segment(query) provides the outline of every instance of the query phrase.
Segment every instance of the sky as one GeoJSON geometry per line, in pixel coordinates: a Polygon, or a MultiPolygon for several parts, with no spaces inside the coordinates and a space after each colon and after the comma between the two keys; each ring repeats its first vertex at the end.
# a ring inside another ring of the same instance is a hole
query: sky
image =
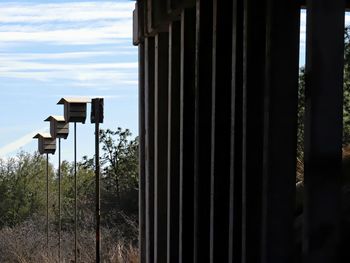
{"type": "MultiPolygon", "coordinates": [[[[130,129],[136,137],[138,130],[138,100],[137,47],[132,46],[132,13],[135,2],[127,0],[101,1],[44,0],[8,1],[0,1],[0,92],[2,100],[0,104],[0,159],[15,156],[19,151],[34,152],[37,148],[37,141],[31,138],[38,132],[48,132],[49,123],[42,121],[51,115],[63,115],[63,107],[57,103],[61,97],[103,97],[105,101],[105,120],[101,127],[115,130],[118,126],[130,129]]],[[[84,155],[93,156],[94,146],[94,126],[89,122],[90,106],[89,104],[87,123],[77,125],[78,160],[84,155]]],[[[300,66],[305,65],[306,13],[301,11],[300,53],[300,66]]],[[[73,124],[68,139],[62,142],[62,159],[73,160],[73,124]]],[[[346,25],[350,25],[350,16],[346,14],[346,25]]]]}
{"type": "MultiPolygon", "coordinates": [[[[122,0],[108,1],[31,0],[23,1],[0,1],[0,93],[2,99],[0,105],[0,158],[14,157],[18,151],[34,152],[38,148],[37,141],[31,138],[38,132],[47,132],[50,124],[44,121],[49,115],[63,115],[63,105],[55,105],[63,97],[103,97],[105,105],[105,119],[100,128],[115,130],[118,126],[130,129],[135,136],[138,132],[138,112],[137,47],[132,46],[132,12],[134,8],[134,2],[122,0]]],[[[94,146],[94,125],[90,123],[90,105],[88,104],[87,120],[85,124],[77,124],[77,149],[78,161],[83,155],[93,156],[94,146]]],[[[71,124],[69,138],[62,142],[62,159],[73,160],[73,124],[71,124]]]]}

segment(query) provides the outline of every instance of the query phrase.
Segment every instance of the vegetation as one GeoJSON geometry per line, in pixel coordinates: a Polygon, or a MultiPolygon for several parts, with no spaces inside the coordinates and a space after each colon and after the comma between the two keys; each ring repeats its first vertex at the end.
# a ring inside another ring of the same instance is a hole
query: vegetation
{"type": "MultiPolygon", "coordinates": [[[[58,183],[57,170],[50,163],[49,174],[50,201],[49,206],[50,224],[50,255],[46,254],[45,244],[46,240],[45,220],[46,214],[46,159],[37,153],[32,154],[21,152],[14,158],[0,161],[0,262],[53,262],[57,261],[58,223],[58,183]]],[[[101,130],[100,139],[102,148],[101,161],[102,165],[101,186],[101,207],[103,254],[103,262],[135,262],[137,253],[138,173],[137,169],[138,157],[138,138],[132,139],[130,131],[119,128],[115,131],[109,130],[101,130]]],[[[83,262],[94,262],[94,237],[95,191],[94,160],[85,156],[82,161],[78,163],[77,179],[78,197],[79,256],[83,262]]],[[[74,165],[64,160],[61,165],[62,185],[62,254],[68,263],[74,256],[73,250],[74,202],[74,165]]]]}
{"type": "MultiPolygon", "coordinates": [[[[343,102],[343,138],[342,145],[343,143],[343,148],[350,145],[350,27],[346,27],[344,33],[344,67],[343,102]]],[[[297,137],[298,141],[297,148],[297,181],[303,181],[303,169],[304,147],[304,125],[305,103],[305,83],[306,75],[305,68],[301,68],[299,76],[299,89],[298,96],[299,94],[298,107],[298,132],[297,137]]]]}

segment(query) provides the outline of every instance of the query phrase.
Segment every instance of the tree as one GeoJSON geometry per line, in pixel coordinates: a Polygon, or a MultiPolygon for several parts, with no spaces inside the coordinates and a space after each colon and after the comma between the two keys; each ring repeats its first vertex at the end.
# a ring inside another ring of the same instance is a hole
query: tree
{"type": "MultiPolygon", "coordinates": [[[[128,128],[124,130],[119,126],[116,131],[109,129],[106,130],[100,129],[100,136],[99,140],[102,145],[102,155],[100,159],[103,172],[102,177],[104,185],[107,189],[115,192],[118,202],[123,194],[131,189],[137,189],[138,185],[138,138],[131,139],[132,134],[128,128]]],[[[86,169],[94,169],[94,158],[89,158],[85,155],[81,164],[81,166],[86,169]]]]}
{"type": "MultiPolygon", "coordinates": [[[[350,27],[346,27],[344,33],[344,67],[343,102],[343,146],[350,145],[350,27]]],[[[297,145],[298,152],[298,158],[303,159],[304,130],[304,126],[305,100],[305,82],[306,74],[305,69],[303,66],[300,70],[299,79],[299,90],[298,113],[298,147],[297,145]]]]}
{"type": "MultiPolygon", "coordinates": [[[[101,191],[101,216],[102,224],[115,224],[120,231],[123,238],[130,236],[135,236],[134,229],[137,228],[133,224],[137,221],[138,217],[138,138],[132,138],[132,134],[129,129],[125,129],[118,127],[116,131],[110,129],[104,130],[100,130],[100,140],[102,151],[100,159],[102,168],[101,191]]],[[[87,169],[94,169],[94,159],[85,156],[81,165],[87,169]]]]}
{"type": "MultiPolygon", "coordinates": [[[[35,214],[43,214],[45,210],[46,199],[44,191],[46,186],[46,162],[44,158],[37,153],[33,155],[27,153],[21,152],[14,158],[0,161],[0,226],[13,226],[24,221],[35,214]]],[[[51,181],[53,177],[53,171],[51,165],[49,171],[51,181]]]]}
{"type": "Polygon", "coordinates": [[[120,201],[121,194],[131,189],[137,189],[138,185],[138,174],[137,170],[138,164],[138,138],[131,140],[128,138],[133,134],[127,129],[123,130],[119,126],[115,132],[109,129],[105,130],[101,130],[100,137],[103,153],[101,159],[102,161],[104,181],[107,188],[114,188],[118,200],[120,201]]]}
{"type": "Polygon", "coordinates": [[[100,137],[100,141],[102,145],[102,152],[101,161],[103,170],[102,179],[102,189],[101,194],[102,198],[101,205],[101,212],[104,223],[108,222],[118,225],[122,232],[124,237],[134,228],[128,223],[137,221],[138,209],[138,137],[132,139],[130,130],[118,127],[116,131],[109,130],[101,130],[100,137]]]}

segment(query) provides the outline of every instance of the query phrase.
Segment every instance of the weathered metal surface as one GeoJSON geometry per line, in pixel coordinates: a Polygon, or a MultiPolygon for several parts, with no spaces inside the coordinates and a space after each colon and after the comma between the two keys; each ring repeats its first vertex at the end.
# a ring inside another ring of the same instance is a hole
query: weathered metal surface
{"type": "Polygon", "coordinates": [[[234,0],[232,8],[233,15],[232,32],[232,63],[231,108],[231,130],[230,143],[231,147],[230,158],[230,195],[229,193],[230,204],[229,227],[228,262],[241,262],[242,248],[242,166],[242,151],[243,99],[243,15],[243,0],[234,0]]]}
{"type": "Polygon", "coordinates": [[[306,56],[306,80],[305,131],[305,206],[303,252],[305,262],[315,263],[330,262],[341,262],[339,251],[340,231],[340,186],[342,147],[342,114],[343,88],[344,34],[345,1],[308,0],[307,5],[307,23],[306,56]]]}
{"type": "Polygon", "coordinates": [[[294,212],[295,196],[297,116],[298,93],[299,55],[300,8],[295,0],[280,1],[276,0],[267,0],[267,6],[266,37],[267,35],[266,69],[264,99],[264,126],[263,199],[263,212],[262,263],[277,262],[294,263],[294,212]],[[283,144],[283,158],[281,158],[281,148],[283,144]]]}
{"type": "Polygon", "coordinates": [[[139,44],[139,263],[146,263],[146,206],[146,196],[145,192],[146,188],[145,181],[146,174],[145,147],[145,137],[146,135],[145,118],[145,73],[144,69],[145,65],[145,46],[143,42],[139,44]]]}
{"type": "Polygon", "coordinates": [[[147,22],[145,18],[145,14],[146,10],[145,5],[145,1],[137,1],[135,5],[135,9],[133,13],[133,44],[135,45],[139,45],[139,44],[144,42],[146,25],[147,22]]]}
{"type": "Polygon", "coordinates": [[[180,152],[180,74],[180,53],[181,25],[180,20],[169,24],[169,71],[168,94],[168,146],[167,163],[168,167],[167,174],[167,236],[167,263],[178,263],[179,253],[179,186],[180,166],[179,162],[180,152]]]}
{"type": "Polygon", "coordinates": [[[143,11],[144,10],[140,10],[138,6],[138,3],[136,3],[135,6],[135,8],[133,12],[133,45],[139,45],[140,43],[140,32],[141,28],[140,27],[140,23],[139,19],[140,17],[139,13],[143,11]]]}
{"type": "Polygon", "coordinates": [[[265,52],[266,34],[265,17],[266,1],[262,1],[244,0],[244,13],[243,60],[243,128],[242,141],[243,145],[242,160],[242,263],[255,263],[260,262],[261,255],[261,251],[262,199],[262,189],[263,145],[263,93],[265,82],[265,52]]]}
{"type": "Polygon", "coordinates": [[[181,73],[180,106],[180,187],[179,191],[180,195],[180,227],[179,233],[180,237],[179,244],[179,262],[186,262],[193,259],[194,243],[193,244],[194,228],[194,123],[195,113],[194,106],[195,60],[195,9],[185,9],[181,15],[181,73]]]}
{"type": "Polygon", "coordinates": [[[212,15],[213,1],[203,0],[198,0],[196,6],[196,45],[195,70],[196,74],[195,83],[195,138],[194,185],[194,262],[208,262],[210,253],[210,179],[211,137],[212,109],[211,111],[212,97],[212,47],[213,37],[212,30],[207,30],[213,28],[212,15]]]}
{"type": "Polygon", "coordinates": [[[233,20],[232,13],[232,1],[213,1],[213,34],[212,89],[212,114],[211,165],[211,222],[210,226],[211,230],[210,243],[210,263],[221,262],[227,262],[228,258],[229,204],[230,176],[230,152],[231,148],[229,143],[231,130],[231,96],[232,74],[232,37],[227,38],[227,32],[232,32],[232,24],[233,20]],[[226,63],[225,67],[221,66],[226,63]]]}
{"type": "Polygon", "coordinates": [[[167,10],[167,2],[164,0],[145,0],[145,5],[146,11],[145,15],[146,21],[146,34],[149,35],[155,35],[160,32],[163,32],[168,30],[168,22],[169,20],[167,10]]]}
{"type": "Polygon", "coordinates": [[[167,171],[168,173],[167,164],[167,152],[168,141],[167,137],[168,133],[168,81],[169,39],[169,33],[159,33],[155,38],[155,158],[155,171],[154,175],[155,185],[155,231],[154,262],[162,263],[167,261],[167,171]]]}
{"type": "Polygon", "coordinates": [[[181,14],[181,11],[186,8],[191,8],[195,7],[196,3],[196,0],[166,0],[167,4],[167,11],[170,16],[178,15],[181,14]]]}
{"type": "Polygon", "coordinates": [[[154,255],[154,115],[154,86],[155,68],[154,37],[147,37],[145,40],[145,82],[144,86],[145,90],[145,160],[146,164],[145,171],[145,192],[146,198],[145,202],[146,224],[146,263],[153,263],[154,255]]]}
{"type": "Polygon", "coordinates": [[[341,145],[341,90],[343,37],[345,1],[311,1],[241,0],[226,1],[180,0],[139,0],[134,15],[134,43],[140,46],[140,123],[140,232],[141,262],[239,262],[243,263],[268,262],[293,262],[300,259],[294,243],[294,235],[302,229],[293,230],[293,224],[302,220],[294,218],[295,205],[296,119],[298,71],[299,19],[301,5],[308,8],[307,80],[306,156],[306,191],[303,247],[303,261],[308,262],[337,262],[339,239],[339,214],[340,204],[338,179],[328,171],[338,171],[341,145]],[[155,38],[165,44],[155,53],[155,38]],[[170,38],[159,39],[168,33],[170,38]]]}

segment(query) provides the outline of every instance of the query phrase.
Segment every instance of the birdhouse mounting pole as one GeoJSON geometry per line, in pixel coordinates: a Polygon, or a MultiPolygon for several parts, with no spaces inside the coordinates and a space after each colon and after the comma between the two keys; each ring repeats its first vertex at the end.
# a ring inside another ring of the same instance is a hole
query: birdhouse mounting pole
{"type": "Polygon", "coordinates": [[[75,204],[74,215],[75,219],[74,226],[74,237],[75,261],[73,262],[77,263],[78,262],[77,259],[77,156],[76,129],[76,122],[74,122],[74,190],[74,198],[75,204]]]}
{"type": "Polygon", "coordinates": [[[95,175],[96,185],[95,183],[96,191],[95,189],[96,195],[96,262],[99,263],[100,261],[101,246],[100,239],[100,172],[99,151],[99,123],[98,119],[95,123],[95,175]]]}
{"type": "Polygon", "coordinates": [[[47,197],[46,204],[47,202],[46,220],[46,235],[47,233],[46,239],[47,257],[49,256],[49,160],[48,153],[46,153],[46,193],[47,197]]]}
{"type": "Polygon", "coordinates": [[[58,200],[59,218],[59,240],[58,253],[59,263],[61,262],[61,138],[58,138],[58,143],[59,143],[58,147],[59,152],[58,159],[58,196],[59,194],[58,200]]]}

